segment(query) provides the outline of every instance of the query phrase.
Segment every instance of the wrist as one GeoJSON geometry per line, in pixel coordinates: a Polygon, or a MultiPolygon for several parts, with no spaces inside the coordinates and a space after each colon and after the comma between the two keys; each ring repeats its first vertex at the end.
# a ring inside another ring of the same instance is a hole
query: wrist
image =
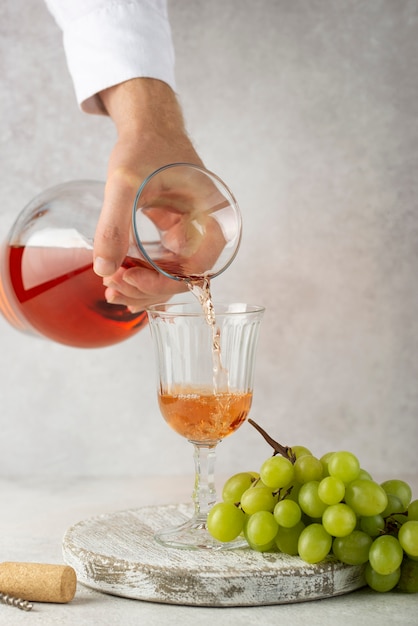
{"type": "Polygon", "coordinates": [[[184,133],[184,123],[182,113],[176,95],[169,85],[157,79],[147,78],[137,78],[124,82],[102,91],[99,95],[107,114],[111,117],[116,127],[119,137],[129,133],[141,134],[145,132],[160,133],[184,133]]]}

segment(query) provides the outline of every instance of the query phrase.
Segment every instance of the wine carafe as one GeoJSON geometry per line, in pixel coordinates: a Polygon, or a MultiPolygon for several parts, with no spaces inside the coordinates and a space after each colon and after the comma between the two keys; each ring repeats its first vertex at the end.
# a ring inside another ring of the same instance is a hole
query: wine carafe
{"type": "MultiPolygon", "coordinates": [[[[74,347],[91,348],[108,346],[129,338],[140,330],[148,321],[146,312],[133,313],[125,306],[106,302],[103,278],[93,272],[93,245],[95,229],[103,203],[104,183],[95,181],[71,181],[48,189],[34,198],[19,215],[1,249],[0,260],[0,311],[9,323],[19,330],[74,347]]],[[[179,163],[167,165],[152,173],[139,188],[132,210],[131,244],[123,265],[127,268],[139,265],[151,267],[175,280],[191,281],[203,278],[211,279],[226,269],[235,257],[241,239],[241,214],[233,195],[219,177],[200,166],[179,163]]]]}

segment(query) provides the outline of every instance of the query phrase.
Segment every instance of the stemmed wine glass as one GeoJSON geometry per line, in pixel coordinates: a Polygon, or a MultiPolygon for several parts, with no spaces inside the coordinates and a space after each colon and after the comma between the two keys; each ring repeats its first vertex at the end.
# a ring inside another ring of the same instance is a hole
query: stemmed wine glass
{"type": "Polygon", "coordinates": [[[147,310],[156,358],[158,403],[160,410],[167,424],[194,445],[195,479],[193,497],[195,514],[179,527],[164,529],[156,533],[156,540],[164,545],[179,548],[198,548],[217,549],[235,547],[246,544],[238,540],[229,544],[222,544],[211,537],[206,528],[207,514],[216,500],[214,470],[217,444],[226,437],[237,430],[246,419],[252,403],[255,356],[260,323],[264,312],[264,307],[238,303],[218,304],[206,308],[197,303],[166,303],[152,306],[147,310]]]}

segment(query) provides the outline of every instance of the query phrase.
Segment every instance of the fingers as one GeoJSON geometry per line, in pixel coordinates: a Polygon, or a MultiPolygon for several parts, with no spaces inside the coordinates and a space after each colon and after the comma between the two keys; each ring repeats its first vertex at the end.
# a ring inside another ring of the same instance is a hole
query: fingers
{"type": "Polygon", "coordinates": [[[191,209],[188,213],[179,211],[174,207],[167,206],[166,208],[157,207],[147,208],[144,214],[148,218],[154,223],[158,230],[162,246],[168,251],[177,256],[189,257],[196,252],[200,245],[203,237],[205,228],[203,222],[205,216],[195,215],[191,209]]]}
{"type": "Polygon", "coordinates": [[[128,269],[120,268],[115,274],[110,277],[104,279],[104,283],[107,287],[105,295],[107,301],[114,304],[122,304],[126,306],[133,312],[139,312],[151,305],[169,300],[174,295],[188,290],[187,284],[183,281],[177,281],[166,277],[152,269],[140,268],[132,268],[128,269]]]}

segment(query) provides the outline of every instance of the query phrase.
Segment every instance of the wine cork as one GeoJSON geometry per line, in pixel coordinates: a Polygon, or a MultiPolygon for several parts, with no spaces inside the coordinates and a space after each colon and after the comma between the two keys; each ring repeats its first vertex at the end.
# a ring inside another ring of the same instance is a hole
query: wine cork
{"type": "Polygon", "coordinates": [[[26,600],[36,602],[66,603],[72,600],[75,594],[77,581],[74,569],[69,566],[63,565],[17,562],[2,562],[0,566],[0,592],[26,600]]]}

